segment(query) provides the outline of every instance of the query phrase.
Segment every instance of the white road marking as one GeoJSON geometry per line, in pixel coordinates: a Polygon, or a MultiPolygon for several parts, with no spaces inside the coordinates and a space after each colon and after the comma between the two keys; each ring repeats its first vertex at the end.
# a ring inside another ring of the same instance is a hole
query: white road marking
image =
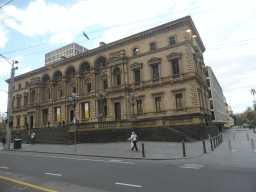
{"type": "MultiPolygon", "coordinates": [[[[123,160],[108,160],[107,162],[107,160],[87,159],[72,158],[68,157],[56,156],[52,156],[40,155],[36,155],[28,153],[7,153],[10,154],[26,155],[27,155],[39,157],[46,157],[59,158],[73,160],[88,161],[100,162],[115,163],[133,164],[134,164],[136,163],[128,162],[123,162],[123,160]]],[[[7,152],[2,152],[5,153],[7,152]]]]}
{"type": "Polygon", "coordinates": [[[134,187],[143,187],[139,185],[134,185],[130,184],[120,183],[116,182],[115,184],[120,185],[122,185],[134,187]]]}
{"type": "Polygon", "coordinates": [[[185,164],[181,166],[177,166],[181,168],[185,168],[198,169],[202,169],[200,168],[204,167],[204,165],[192,164],[185,164]]]}
{"type": "Polygon", "coordinates": [[[7,167],[0,167],[0,169],[10,169],[7,167]]]}
{"type": "Polygon", "coordinates": [[[235,152],[237,150],[232,150],[232,152],[235,152]]]}
{"type": "Polygon", "coordinates": [[[59,176],[63,176],[61,174],[57,174],[49,173],[44,173],[48,175],[59,176]]]}

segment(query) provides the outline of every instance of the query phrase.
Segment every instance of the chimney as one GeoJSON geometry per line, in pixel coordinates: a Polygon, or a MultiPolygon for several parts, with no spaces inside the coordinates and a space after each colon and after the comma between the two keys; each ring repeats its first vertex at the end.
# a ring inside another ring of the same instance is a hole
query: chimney
{"type": "Polygon", "coordinates": [[[106,45],[106,43],[102,42],[98,43],[100,44],[100,47],[106,45]]]}

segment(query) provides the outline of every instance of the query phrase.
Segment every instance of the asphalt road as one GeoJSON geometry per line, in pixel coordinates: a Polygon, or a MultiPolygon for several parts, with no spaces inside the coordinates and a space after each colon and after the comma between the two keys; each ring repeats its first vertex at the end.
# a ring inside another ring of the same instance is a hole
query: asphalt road
{"type": "Polygon", "coordinates": [[[75,156],[37,154],[33,153],[6,152],[0,151],[0,176],[5,178],[0,178],[1,192],[10,192],[14,191],[13,187],[16,186],[21,191],[29,192],[38,190],[36,186],[57,191],[65,191],[112,192],[126,192],[130,191],[151,192],[185,192],[189,191],[193,192],[206,191],[212,192],[216,191],[235,192],[256,192],[256,169],[252,168],[250,169],[235,167],[222,167],[193,163],[192,165],[187,159],[187,162],[158,161],[130,160],[126,160],[103,158],[90,158],[75,156]],[[14,181],[18,181],[24,182],[22,186],[14,181]],[[6,180],[6,178],[11,178],[15,180],[13,181],[6,180]],[[34,186],[25,185],[26,183],[32,185],[34,186]],[[12,181],[14,185],[10,185],[12,181]]]}

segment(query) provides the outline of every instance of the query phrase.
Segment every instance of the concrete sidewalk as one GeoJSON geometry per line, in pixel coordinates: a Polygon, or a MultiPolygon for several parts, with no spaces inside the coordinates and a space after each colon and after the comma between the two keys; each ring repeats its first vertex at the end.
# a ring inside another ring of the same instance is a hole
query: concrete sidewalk
{"type": "MultiPolygon", "coordinates": [[[[236,127],[226,130],[220,134],[224,135],[223,136],[224,142],[219,146],[212,151],[211,152],[211,148],[209,139],[205,141],[207,154],[204,154],[202,140],[194,143],[185,143],[186,153],[186,157],[183,157],[182,143],[169,142],[158,142],[138,141],[137,145],[139,150],[138,152],[130,150],[130,142],[106,143],[84,144],[76,144],[76,154],[75,151],[75,145],[64,145],[42,144],[22,144],[22,149],[18,149],[14,151],[16,151],[49,153],[58,154],[78,155],[89,156],[101,157],[122,158],[131,159],[166,160],[185,159],[212,156],[214,160],[217,156],[216,162],[220,159],[226,162],[225,158],[235,158],[233,156],[237,156],[236,158],[249,159],[251,160],[256,158],[256,153],[252,151],[250,142],[247,141],[247,137],[246,133],[248,133],[250,138],[256,140],[256,135],[251,130],[247,129],[238,129],[236,127]],[[233,151],[229,151],[228,144],[228,139],[231,139],[233,151]],[[144,143],[145,149],[145,157],[142,157],[142,143],[144,143]],[[233,135],[234,133],[237,141],[233,141],[233,135]]],[[[13,143],[10,150],[14,152],[13,143]]]]}

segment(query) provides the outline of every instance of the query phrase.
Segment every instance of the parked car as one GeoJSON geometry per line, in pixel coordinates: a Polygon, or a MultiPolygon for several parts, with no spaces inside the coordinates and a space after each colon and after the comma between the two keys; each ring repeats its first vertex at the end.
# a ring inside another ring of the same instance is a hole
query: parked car
{"type": "Polygon", "coordinates": [[[248,128],[249,126],[249,124],[243,124],[244,129],[245,128],[248,128]]]}

